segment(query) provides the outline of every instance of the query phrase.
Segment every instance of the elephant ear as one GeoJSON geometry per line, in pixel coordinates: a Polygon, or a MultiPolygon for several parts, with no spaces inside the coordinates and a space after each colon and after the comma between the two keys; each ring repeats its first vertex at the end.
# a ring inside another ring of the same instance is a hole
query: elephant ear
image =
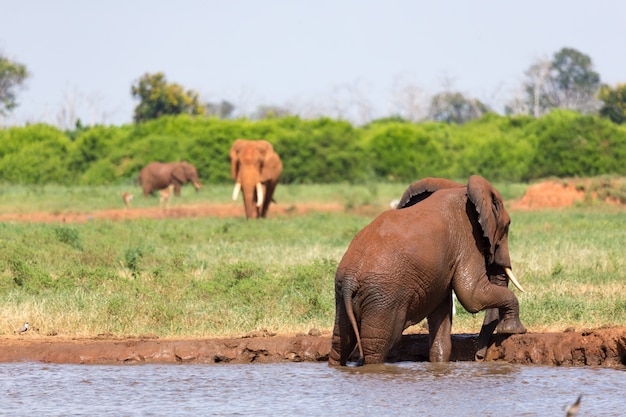
{"type": "Polygon", "coordinates": [[[274,151],[273,145],[269,142],[265,140],[258,140],[256,144],[258,150],[260,154],[261,161],[260,170],[261,181],[264,182],[274,177],[274,172],[279,169],[278,167],[280,164],[280,171],[282,171],[282,165],[280,160],[278,156],[274,151]]]}
{"type": "Polygon", "coordinates": [[[238,155],[241,148],[245,141],[244,139],[236,139],[233,143],[229,152],[229,156],[231,164],[231,178],[236,179],[238,171],[239,164],[239,160],[238,155]]]}
{"type": "Polygon", "coordinates": [[[185,172],[184,163],[178,163],[172,171],[172,178],[181,183],[181,184],[186,182],[187,180],[186,174],[185,172]]]}
{"type": "Polygon", "coordinates": [[[487,180],[478,175],[474,175],[469,178],[467,188],[467,195],[469,199],[474,205],[478,214],[478,220],[481,226],[484,238],[488,243],[489,252],[488,255],[488,263],[494,263],[497,239],[498,220],[504,208],[502,198],[500,194],[487,180]]]}
{"type": "Polygon", "coordinates": [[[270,180],[276,180],[279,178],[283,168],[282,163],[278,154],[274,152],[270,152],[266,157],[262,165],[261,176],[261,181],[264,182],[270,180]]]}
{"type": "Polygon", "coordinates": [[[457,182],[441,178],[435,178],[429,177],[412,183],[404,192],[397,206],[398,209],[409,207],[416,204],[432,195],[436,191],[441,189],[458,188],[466,187],[465,185],[457,182]]]}

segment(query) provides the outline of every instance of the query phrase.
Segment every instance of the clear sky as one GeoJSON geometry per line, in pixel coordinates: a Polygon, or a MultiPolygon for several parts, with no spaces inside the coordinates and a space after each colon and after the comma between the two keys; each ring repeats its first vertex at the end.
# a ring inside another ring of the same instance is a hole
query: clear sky
{"type": "Polygon", "coordinates": [[[389,116],[391,97],[398,87],[411,85],[430,95],[449,87],[497,108],[510,99],[521,84],[525,71],[538,59],[550,59],[560,48],[571,47],[590,56],[603,84],[626,83],[625,24],[626,0],[456,0],[452,1],[414,0],[121,0],[92,1],[76,0],[0,0],[0,51],[11,59],[25,64],[32,75],[18,97],[19,105],[5,125],[39,121],[56,124],[61,109],[74,109],[85,123],[121,124],[131,122],[135,101],[130,94],[131,85],[146,73],[164,72],[168,80],[199,92],[203,101],[231,101],[241,113],[250,113],[259,105],[328,106],[344,97],[370,103],[371,117],[389,116]]]}

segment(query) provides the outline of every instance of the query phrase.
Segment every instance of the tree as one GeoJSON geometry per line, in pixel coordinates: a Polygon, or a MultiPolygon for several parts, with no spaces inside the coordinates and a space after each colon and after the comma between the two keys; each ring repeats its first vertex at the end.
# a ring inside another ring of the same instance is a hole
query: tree
{"type": "MultiPolygon", "coordinates": [[[[563,48],[554,54],[552,61],[541,59],[532,64],[525,73],[526,77],[524,84],[524,90],[526,95],[524,108],[528,110],[535,117],[541,116],[556,108],[575,110],[584,113],[592,113],[598,109],[598,102],[595,97],[600,85],[600,75],[593,70],[593,65],[590,57],[572,48],[563,48]]],[[[518,102],[508,108],[521,108],[518,102]]]]}
{"type": "Polygon", "coordinates": [[[280,106],[268,105],[259,105],[256,111],[251,117],[252,120],[258,120],[276,118],[288,117],[291,113],[289,109],[280,106]]]}
{"type": "Polygon", "coordinates": [[[390,106],[391,114],[406,120],[417,122],[423,120],[426,116],[425,111],[426,95],[420,87],[403,77],[396,77],[391,95],[390,106]]]}
{"type": "Polygon", "coordinates": [[[599,111],[600,115],[609,119],[617,124],[623,124],[626,120],[626,83],[622,84],[618,84],[614,89],[605,84],[600,88],[599,97],[603,102],[603,104],[599,111]]]}
{"type": "Polygon", "coordinates": [[[16,95],[16,88],[22,85],[23,83],[30,75],[27,70],[25,65],[12,61],[0,54],[0,116],[2,116],[13,109],[17,106],[16,95]]]}
{"type": "Polygon", "coordinates": [[[185,113],[195,115],[202,115],[206,113],[206,105],[200,102],[197,91],[189,90],[185,91],[181,85],[167,82],[165,76],[161,71],[155,74],[146,73],[137,83],[131,87],[132,97],[141,100],[135,109],[134,118],[135,122],[142,122],[150,119],[154,119],[164,115],[175,115],[185,113]]]}
{"type": "Polygon", "coordinates": [[[443,92],[434,96],[431,101],[429,113],[429,118],[435,121],[440,122],[462,124],[468,121],[479,118],[484,114],[489,112],[489,108],[483,103],[476,99],[467,98],[458,92],[443,92]]]}
{"type": "Polygon", "coordinates": [[[207,116],[214,116],[220,119],[230,119],[235,109],[234,105],[227,101],[223,100],[219,103],[206,103],[206,112],[207,116]]]}

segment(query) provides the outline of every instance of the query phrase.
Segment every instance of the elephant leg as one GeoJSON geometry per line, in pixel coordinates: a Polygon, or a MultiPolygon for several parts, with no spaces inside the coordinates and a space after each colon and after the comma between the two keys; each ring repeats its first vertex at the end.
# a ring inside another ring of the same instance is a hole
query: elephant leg
{"type": "Polygon", "coordinates": [[[477,341],[476,345],[477,349],[475,356],[475,360],[481,360],[485,359],[487,350],[491,336],[493,333],[499,321],[499,310],[496,308],[490,308],[485,311],[485,315],[483,323],[477,341]]]}
{"type": "Polygon", "coordinates": [[[507,288],[491,283],[485,275],[476,282],[470,282],[471,285],[455,285],[455,293],[466,310],[471,313],[475,313],[479,311],[491,308],[499,308],[500,321],[497,326],[498,333],[511,334],[519,334],[526,333],[526,329],[521,322],[519,318],[519,302],[513,292],[507,288]]]}
{"type": "Polygon", "coordinates": [[[385,361],[387,354],[391,349],[401,338],[404,327],[406,321],[404,316],[395,312],[390,314],[389,310],[393,309],[394,307],[386,305],[377,310],[366,313],[362,316],[360,330],[365,364],[381,364],[385,361]]]}
{"type": "Polygon", "coordinates": [[[429,357],[430,362],[446,362],[450,360],[452,346],[451,339],[452,315],[452,294],[450,293],[437,307],[434,311],[429,314],[427,318],[429,333],[430,344],[429,357]]]}
{"type": "Polygon", "coordinates": [[[274,192],[277,184],[271,181],[267,183],[267,184],[265,192],[265,196],[261,213],[261,217],[265,218],[270,204],[272,201],[274,192]]]}
{"type": "MultiPolygon", "coordinates": [[[[482,360],[486,357],[486,353],[491,337],[495,330],[500,320],[500,313],[498,308],[491,308],[486,310],[482,326],[478,337],[476,341],[476,346],[477,350],[475,356],[475,360],[482,360]]],[[[503,287],[508,287],[508,278],[506,273],[497,269],[488,270],[489,281],[493,284],[503,287]]]]}

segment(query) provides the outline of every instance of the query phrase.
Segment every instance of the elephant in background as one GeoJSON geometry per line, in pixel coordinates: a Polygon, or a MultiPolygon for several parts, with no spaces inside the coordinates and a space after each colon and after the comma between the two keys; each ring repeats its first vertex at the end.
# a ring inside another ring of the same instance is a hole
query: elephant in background
{"type": "Polygon", "coordinates": [[[145,166],[140,172],[138,179],[138,184],[142,186],[144,196],[147,196],[158,190],[166,189],[172,184],[176,196],[180,196],[180,190],[182,185],[191,181],[197,192],[201,187],[198,178],[198,174],[195,166],[185,161],[180,162],[172,162],[168,163],[156,162],[152,162],[145,166]]]}
{"type": "Polygon", "coordinates": [[[390,349],[398,342],[404,329],[427,318],[430,342],[429,359],[433,362],[449,361],[451,352],[452,290],[466,310],[472,313],[488,309],[498,310],[497,329],[499,333],[510,334],[526,333],[526,329],[519,319],[519,303],[513,292],[507,288],[508,280],[519,286],[512,273],[508,244],[508,233],[510,218],[504,207],[500,193],[483,177],[471,176],[466,185],[443,179],[429,178],[413,183],[405,192],[396,210],[385,211],[357,234],[349,246],[338,267],[335,278],[335,294],[336,312],[329,363],[333,365],[346,365],[356,346],[359,354],[357,364],[383,363],[390,349]]]}
{"type": "Polygon", "coordinates": [[[279,156],[274,150],[272,144],[264,140],[258,140],[236,139],[233,144],[229,153],[231,165],[231,178],[235,180],[235,186],[233,192],[233,200],[237,200],[239,192],[242,191],[245,211],[247,220],[266,217],[269,206],[273,199],[273,195],[281,174],[283,166],[279,156]]]}

